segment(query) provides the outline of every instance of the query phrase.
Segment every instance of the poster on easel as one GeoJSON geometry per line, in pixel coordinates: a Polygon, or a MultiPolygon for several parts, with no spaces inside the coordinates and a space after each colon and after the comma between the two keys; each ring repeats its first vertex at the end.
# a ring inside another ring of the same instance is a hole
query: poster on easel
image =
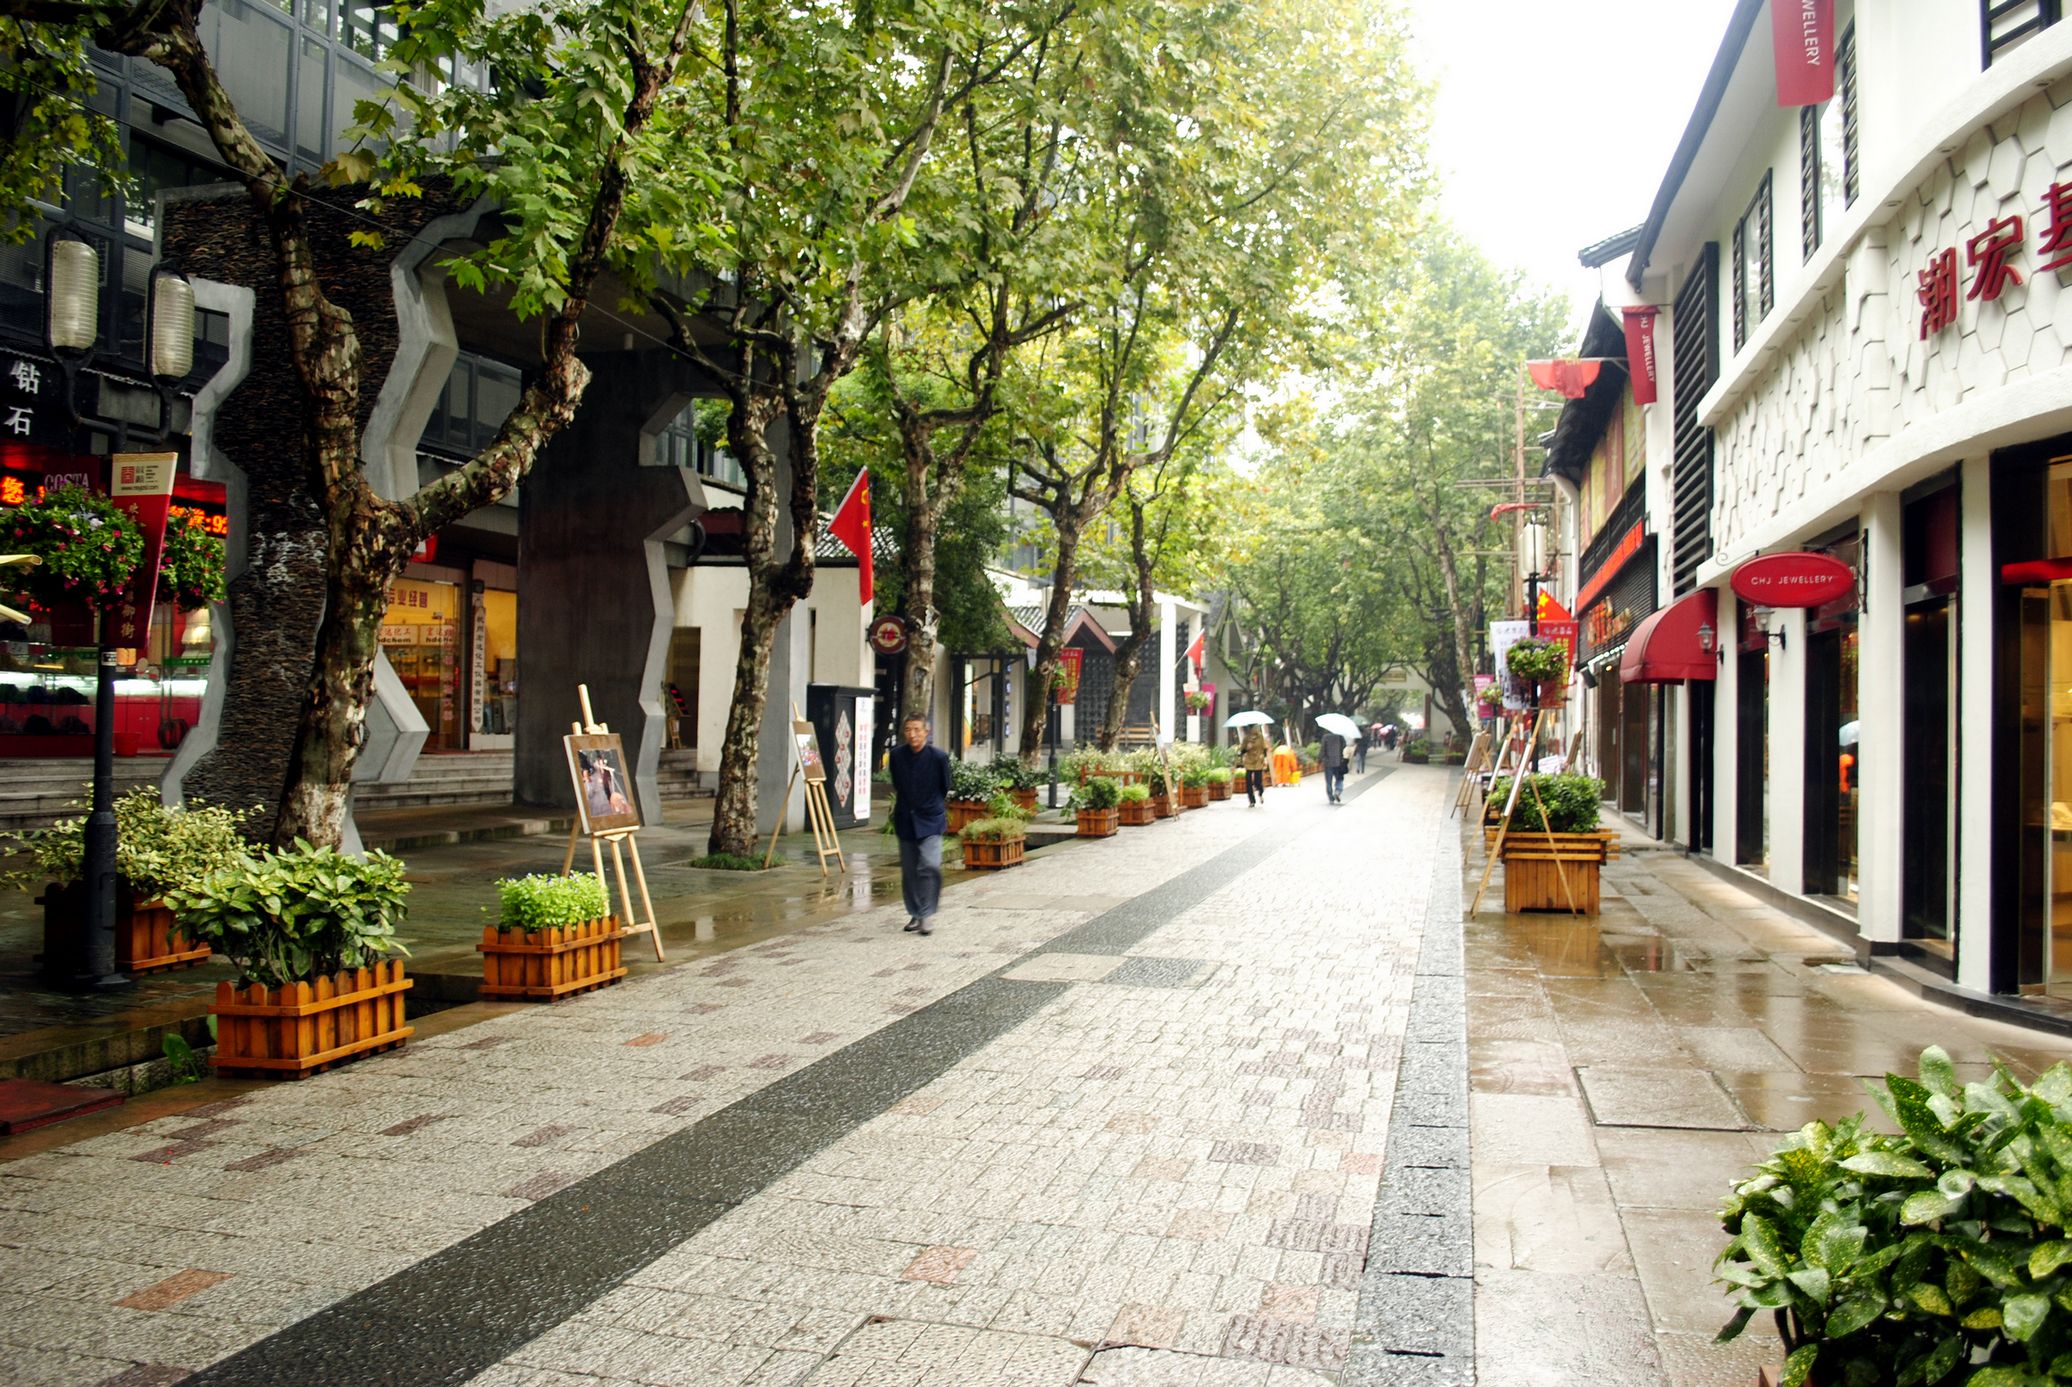
{"type": "Polygon", "coordinates": [[[826,782],[826,770],[819,753],[816,732],[812,723],[807,720],[795,720],[792,725],[800,771],[807,782],[826,782]]]}
{"type": "Polygon", "coordinates": [[[564,738],[583,834],[591,836],[639,828],[640,820],[620,738],[617,734],[571,734],[564,738]]]}

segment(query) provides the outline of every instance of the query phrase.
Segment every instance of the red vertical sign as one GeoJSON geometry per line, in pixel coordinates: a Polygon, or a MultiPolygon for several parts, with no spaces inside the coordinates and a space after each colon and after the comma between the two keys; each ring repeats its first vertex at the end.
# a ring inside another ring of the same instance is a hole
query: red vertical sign
{"type": "Polygon", "coordinates": [[[1060,663],[1055,689],[1056,701],[1061,705],[1070,705],[1075,702],[1083,666],[1084,650],[1076,648],[1067,648],[1059,651],[1060,663]]]}
{"type": "Polygon", "coordinates": [[[1625,340],[1631,387],[1635,404],[1651,404],[1657,401],[1657,363],[1654,340],[1654,328],[1658,310],[1655,306],[1622,307],[1625,340]]]}
{"type": "Polygon", "coordinates": [[[1832,99],[1835,89],[1833,62],[1834,0],[1772,0],[1773,42],[1778,104],[1789,107],[1819,104],[1832,99]]]}
{"type": "Polygon", "coordinates": [[[165,529],[177,467],[177,453],[115,454],[110,457],[109,496],[116,506],[130,515],[143,533],[144,553],[120,607],[113,614],[116,620],[112,645],[142,651],[146,649],[159,569],[163,555],[165,529]]]}

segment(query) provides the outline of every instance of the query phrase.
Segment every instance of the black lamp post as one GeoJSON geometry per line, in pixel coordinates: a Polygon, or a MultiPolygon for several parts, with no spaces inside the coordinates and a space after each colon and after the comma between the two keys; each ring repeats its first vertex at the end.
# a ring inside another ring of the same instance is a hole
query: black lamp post
{"type": "MultiPolygon", "coordinates": [[[[96,719],[91,808],[85,825],[82,869],[86,911],[85,935],[70,960],[55,969],[61,980],[80,990],[111,990],[128,986],[132,980],[115,967],[116,861],[117,833],[113,809],[113,762],[117,649],[111,612],[97,604],[96,719]]],[[[127,425],[84,420],[77,407],[77,373],[95,355],[100,315],[98,254],[90,243],[64,233],[54,233],[47,244],[45,341],[61,370],[67,417],[75,429],[106,433],[117,450],[126,446],[132,433],[127,425]]],[[[157,427],[138,436],[161,444],[169,431],[172,386],[192,368],[195,300],[187,280],[161,266],[150,275],[146,356],[159,402],[157,427]]]]}

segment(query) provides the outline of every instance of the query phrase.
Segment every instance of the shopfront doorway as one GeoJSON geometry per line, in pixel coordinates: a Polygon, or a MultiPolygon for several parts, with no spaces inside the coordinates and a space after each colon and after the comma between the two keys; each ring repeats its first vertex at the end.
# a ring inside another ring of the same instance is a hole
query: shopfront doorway
{"type": "Polygon", "coordinates": [[[1901,906],[1902,935],[1926,961],[1946,970],[1954,969],[1953,909],[1956,818],[1952,812],[1955,792],[1958,489],[1953,474],[1928,484],[1905,499],[1902,512],[1903,628],[1903,778],[1901,906]]]}
{"type": "MultiPolygon", "coordinates": [[[[1858,596],[1853,588],[1847,597],[1808,611],[1809,638],[1804,782],[1806,789],[1804,859],[1805,891],[1855,905],[1859,898],[1857,803],[1861,752],[1858,701],[1858,596]]],[[[1814,546],[1853,569],[1860,568],[1860,538],[1852,536],[1814,546]]]]}

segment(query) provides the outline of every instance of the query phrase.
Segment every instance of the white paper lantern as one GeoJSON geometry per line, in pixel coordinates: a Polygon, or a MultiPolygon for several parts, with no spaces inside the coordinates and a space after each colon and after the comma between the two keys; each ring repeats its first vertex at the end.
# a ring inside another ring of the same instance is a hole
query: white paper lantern
{"type": "Polygon", "coordinates": [[[162,271],[153,276],[150,330],[150,370],[159,379],[174,380],[184,378],[192,369],[194,357],[195,299],[191,284],[179,274],[162,271]]]}
{"type": "Polygon", "coordinates": [[[52,241],[47,305],[48,343],[55,349],[84,352],[94,347],[98,333],[100,274],[97,251],[89,243],[67,236],[52,241]]]}

